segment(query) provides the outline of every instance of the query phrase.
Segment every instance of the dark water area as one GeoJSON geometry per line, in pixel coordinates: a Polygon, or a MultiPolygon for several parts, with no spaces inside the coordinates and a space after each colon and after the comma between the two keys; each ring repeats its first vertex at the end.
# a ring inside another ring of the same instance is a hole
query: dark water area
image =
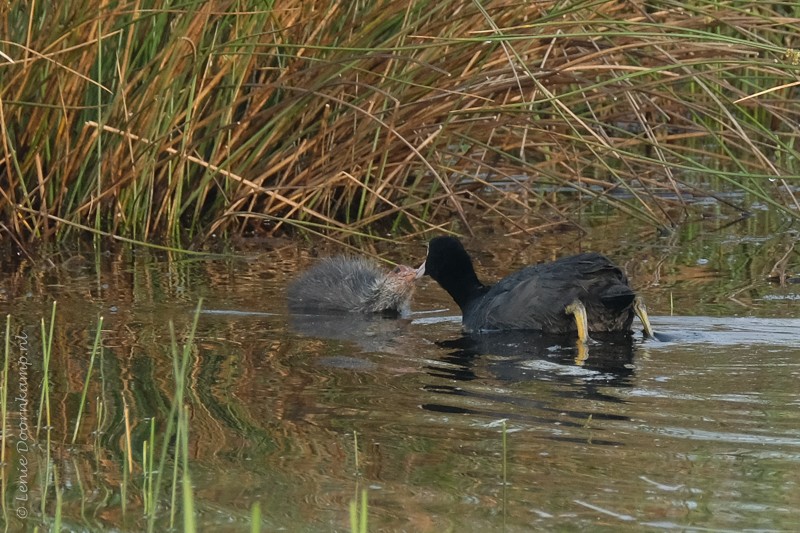
{"type": "MultiPolygon", "coordinates": [[[[622,266],[646,300],[659,341],[634,337],[593,342],[584,353],[570,341],[518,333],[463,337],[457,308],[433,281],[419,283],[410,318],[389,320],[376,317],[292,315],[287,312],[284,290],[291,279],[314,262],[309,244],[278,239],[233,257],[171,260],[153,252],[127,250],[95,256],[76,252],[53,254],[53,266],[25,263],[0,281],[0,307],[12,316],[8,454],[4,468],[4,521],[11,532],[51,523],[55,501],[51,484],[45,497],[42,489],[55,467],[63,493],[63,521],[74,529],[140,531],[143,527],[142,449],[154,418],[160,436],[174,392],[169,323],[185,338],[199,298],[204,302],[188,372],[189,462],[198,525],[201,531],[248,531],[252,503],[260,502],[265,531],[349,531],[349,503],[362,488],[368,491],[370,531],[727,530],[794,531],[800,528],[800,274],[796,231],[764,213],[730,226],[690,225],[667,237],[613,217],[586,218],[587,234],[555,233],[528,239],[487,233],[466,243],[485,282],[525,265],[589,249],[606,253],[622,266]],[[52,442],[30,434],[26,452],[16,449],[20,419],[35,427],[42,377],[41,319],[49,317],[53,299],[58,306],[50,379],[52,442]],[[87,409],[75,445],[71,441],[98,315],[103,315],[103,353],[89,383],[87,409]],[[126,404],[129,408],[134,466],[122,495],[126,404]],[[29,385],[27,414],[13,400],[23,376],[29,385]],[[19,500],[23,484],[29,500],[19,500]]],[[[423,241],[374,249],[382,257],[416,266],[425,256],[423,241]]],[[[169,527],[169,499],[159,499],[158,531],[169,527]]],[[[336,252],[319,244],[319,255],[336,252]]]]}

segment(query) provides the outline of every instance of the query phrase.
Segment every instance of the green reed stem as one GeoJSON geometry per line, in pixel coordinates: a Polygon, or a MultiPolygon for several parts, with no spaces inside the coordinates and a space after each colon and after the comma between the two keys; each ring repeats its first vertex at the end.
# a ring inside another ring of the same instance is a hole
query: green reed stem
{"type": "Polygon", "coordinates": [[[360,527],[360,533],[367,533],[368,529],[368,494],[365,488],[362,492],[361,506],[360,527]]]}
{"type": "Polygon", "coordinates": [[[96,356],[99,351],[101,351],[101,340],[103,317],[101,316],[98,320],[96,334],[90,358],[90,362],[83,388],[79,409],[71,442],[74,444],[77,438],[78,433],[85,404],[86,398],[96,356]]]}
{"type": "Polygon", "coordinates": [[[146,490],[147,490],[150,506],[150,511],[153,516],[156,511],[157,494],[154,491],[154,473],[155,439],[155,428],[156,420],[154,416],[150,420],[150,435],[148,443],[149,455],[143,465],[146,469],[148,473],[146,490]]]}
{"type": "Polygon", "coordinates": [[[189,470],[188,459],[189,454],[188,443],[188,418],[187,409],[185,406],[180,409],[180,418],[179,422],[180,426],[179,434],[181,435],[183,482],[182,486],[183,494],[183,530],[187,533],[194,533],[196,530],[196,526],[194,509],[193,492],[189,470]]]}
{"type": "Polygon", "coordinates": [[[350,517],[351,533],[367,533],[368,521],[368,505],[367,490],[362,488],[360,503],[356,497],[350,503],[349,509],[350,517]]]}
{"type": "Polygon", "coordinates": [[[350,527],[351,533],[357,533],[358,529],[358,508],[356,499],[354,498],[349,505],[349,513],[350,527]]]}
{"type": "Polygon", "coordinates": [[[45,468],[44,474],[40,480],[41,487],[40,488],[41,493],[40,510],[42,516],[46,516],[46,506],[48,499],[49,483],[51,470],[54,466],[51,460],[50,453],[51,448],[48,444],[46,451],[45,468]]]}
{"type": "MultiPolygon", "coordinates": [[[[62,520],[63,492],[59,487],[59,480],[58,471],[55,465],[53,467],[53,475],[55,488],[56,502],[55,515],[52,531],[59,532],[61,531],[62,520]]],[[[43,497],[43,502],[46,501],[43,497]]]]}
{"type": "Polygon", "coordinates": [[[143,491],[144,511],[146,515],[154,515],[156,510],[156,505],[157,497],[154,490],[154,478],[155,472],[154,468],[155,432],[155,417],[150,419],[150,435],[148,439],[143,442],[143,455],[142,459],[143,477],[143,491]]]}
{"type": "Polygon", "coordinates": [[[148,477],[150,473],[147,468],[148,460],[148,441],[144,440],[142,444],[142,459],[143,475],[142,488],[143,510],[146,516],[151,513],[151,497],[148,491],[148,477]]]}
{"type": "Polygon", "coordinates": [[[355,466],[356,474],[358,474],[360,470],[359,465],[359,455],[358,442],[357,431],[354,430],[353,435],[354,433],[354,450],[355,466]]]}
{"type": "Polygon", "coordinates": [[[42,386],[37,421],[37,438],[40,432],[43,413],[46,409],[46,428],[52,427],[51,420],[49,385],[50,380],[49,367],[51,358],[57,302],[53,301],[50,323],[48,332],[43,318],[41,322],[41,328],[43,351],[43,369],[42,386]]]}
{"type": "Polygon", "coordinates": [[[95,446],[99,445],[99,439],[102,432],[102,428],[104,424],[105,410],[105,404],[102,397],[97,396],[97,424],[95,432],[95,446]]]}
{"type": "Polygon", "coordinates": [[[259,502],[255,502],[252,506],[251,511],[251,524],[250,533],[260,533],[261,529],[261,511],[259,502]]]}
{"type": "MultiPolygon", "coordinates": [[[[122,481],[120,489],[121,509],[123,518],[125,517],[127,508],[127,489],[130,472],[127,459],[123,458],[123,466],[122,481]]],[[[123,443],[123,455],[129,455],[130,453],[126,439],[123,443]]]]}
{"type": "MultiPolygon", "coordinates": [[[[170,508],[170,516],[169,525],[170,529],[174,529],[174,521],[176,509],[176,503],[178,482],[181,447],[176,446],[173,464],[171,495],[170,508]]],[[[177,434],[176,441],[181,437],[181,428],[179,424],[176,430],[177,434]]]]}

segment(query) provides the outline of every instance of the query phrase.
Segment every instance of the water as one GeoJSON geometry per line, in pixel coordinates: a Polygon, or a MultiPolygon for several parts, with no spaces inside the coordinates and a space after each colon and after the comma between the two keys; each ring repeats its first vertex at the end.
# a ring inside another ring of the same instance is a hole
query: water
{"type": "MultiPolygon", "coordinates": [[[[35,425],[42,375],[40,321],[59,300],[50,386],[53,431],[49,453],[41,432],[24,454],[9,445],[5,476],[6,519],[12,531],[52,520],[55,506],[51,484],[44,516],[41,512],[42,487],[56,467],[63,492],[63,516],[74,529],[142,530],[142,448],[153,416],[160,435],[174,389],[168,322],[173,321],[180,336],[187,332],[197,300],[204,299],[188,381],[190,471],[199,526],[206,531],[248,531],[252,503],[261,503],[264,531],[348,531],[348,505],[359,489],[368,490],[370,529],[391,531],[666,530],[728,531],[737,530],[794,531],[800,526],[800,331],[797,304],[800,284],[770,282],[767,277],[794,237],[778,233],[762,238],[734,228],[716,233],[679,234],[644,247],[591,233],[580,242],[554,234],[533,243],[492,238],[481,251],[472,241],[481,274],[488,279],[527,263],[585,249],[604,250],[624,265],[647,300],[660,341],[642,339],[594,344],[583,354],[575,346],[521,334],[462,337],[455,307],[433,282],[421,283],[409,320],[345,317],[289,316],[283,298],[285,286],[298,270],[312,263],[302,244],[285,241],[241,259],[194,259],[174,262],[148,253],[119,252],[95,258],[73,252],[56,258],[54,267],[24,266],[5,277],[0,288],[3,311],[13,313],[13,332],[27,336],[27,345],[12,343],[10,394],[18,392],[21,355],[28,357],[29,424],[35,425]],[[105,351],[90,381],[87,407],[76,444],[70,444],[97,318],[102,313],[105,351]],[[127,513],[120,506],[125,441],[124,404],[130,408],[134,470],[126,487],[127,513]],[[22,480],[28,487],[27,518],[16,516],[22,480]],[[31,467],[23,481],[19,459],[23,454],[31,467]]],[[[420,260],[421,245],[390,250],[393,258],[412,263],[420,260]]],[[[157,529],[167,528],[169,500],[162,500],[157,529]]],[[[11,441],[23,412],[11,403],[11,441]]],[[[787,265],[790,282],[798,261],[792,258],[787,265]]]]}

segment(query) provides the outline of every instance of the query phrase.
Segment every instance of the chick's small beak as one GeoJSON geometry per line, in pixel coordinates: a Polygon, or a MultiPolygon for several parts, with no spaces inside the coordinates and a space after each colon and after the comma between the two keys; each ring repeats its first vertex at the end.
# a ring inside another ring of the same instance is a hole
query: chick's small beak
{"type": "Polygon", "coordinates": [[[418,279],[424,276],[426,272],[425,271],[425,262],[423,262],[416,270],[416,279],[418,279]]]}

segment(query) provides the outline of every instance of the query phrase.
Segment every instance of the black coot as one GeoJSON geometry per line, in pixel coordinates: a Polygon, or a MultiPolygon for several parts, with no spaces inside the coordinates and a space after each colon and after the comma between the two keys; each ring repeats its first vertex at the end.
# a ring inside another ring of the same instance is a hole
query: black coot
{"type": "Polygon", "coordinates": [[[463,328],[468,332],[527,329],[556,334],[577,333],[580,340],[585,342],[591,332],[629,332],[635,313],[642,320],[645,336],[653,336],[643,303],[631,288],[624,273],[605,256],[595,253],[586,253],[528,267],[506,277],[492,286],[483,285],[476,276],[471,259],[458,239],[450,237],[436,237],[430,241],[426,261],[418,270],[420,275],[427,274],[437,281],[461,308],[463,328]]]}
{"type": "Polygon", "coordinates": [[[339,312],[382,313],[388,316],[408,315],[417,271],[402,264],[388,273],[368,259],[339,256],[323,259],[291,283],[288,289],[289,308],[298,312],[339,312]]]}

